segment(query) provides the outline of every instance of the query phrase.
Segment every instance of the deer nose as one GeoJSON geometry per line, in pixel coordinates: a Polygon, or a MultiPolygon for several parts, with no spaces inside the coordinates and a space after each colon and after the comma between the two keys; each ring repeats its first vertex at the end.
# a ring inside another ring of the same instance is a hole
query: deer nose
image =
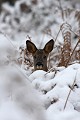
{"type": "Polygon", "coordinates": [[[43,64],[40,62],[39,61],[36,65],[37,69],[42,69],[43,68],[43,64]]]}

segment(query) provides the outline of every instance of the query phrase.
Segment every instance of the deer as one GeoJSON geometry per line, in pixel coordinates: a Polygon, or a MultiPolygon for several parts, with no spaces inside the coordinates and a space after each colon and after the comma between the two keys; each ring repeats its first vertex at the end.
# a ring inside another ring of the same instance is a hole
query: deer
{"type": "Polygon", "coordinates": [[[47,72],[48,70],[47,63],[47,59],[49,54],[53,49],[54,44],[54,40],[52,39],[48,42],[47,42],[43,49],[38,49],[34,43],[29,40],[26,41],[26,49],[27,49],[29,53],[31,53],[33,57],[34,67],[34,71],[38,70],[42,70],[47,72]]]}

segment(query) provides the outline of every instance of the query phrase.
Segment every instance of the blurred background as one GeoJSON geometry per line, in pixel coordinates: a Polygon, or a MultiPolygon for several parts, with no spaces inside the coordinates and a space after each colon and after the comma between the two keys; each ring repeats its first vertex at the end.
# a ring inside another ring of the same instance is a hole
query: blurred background
{"type": "MultiPolygon", "coordinates": [[[[23,49],[26,48],[26,40],[28,39],[35,43],[38,48],[43,48],[47,41],[48,41],[53,38],[55,42],[54,51],[51,56],[53,57],[50,57],[52,64],[50,64],[50,69],[52,65],[53,67],[53,63],[55,64],[59,64],[59,60],[61,56],[61,47],[63,46],[64,38],[63,32],[61,32],[61,26],[65,23],[67,23],[72,31],[70,31],[71,33],[71,44],[70,48],[72,52],[74,48],[76,43],[77,43],[78,36],[80,32],[80,0],[55,0],[57,1],[49,0],[0,0],[0,35],[4,34],[3,35],[8,37],[8,41],[9,39],[17,49],[19,48],[23,49]]],[[[80,48],[79,45],[77,48],[77,52],[80,48]]],[[[30,60],[27,58],[28,61],[33,61],[31,59],[31,58],[30,56],[30,60]]],[[[78,56],[75,52],[74,56],[76,55],[78,56]]],[[[31,62],[30,66],[31,65],[34,64],[31,62]]],[[[76,58],[79,59],[79,58],[80,57],[76,58]]]]}
{"type": "Polygon", "coordinates": [[[76,25],[77,23],[75,21],[75,13],[80,10],[80,0],[55,0],[57,1],[49,0],[0,0],[0,29],[4,31],[11,36],[13,35],[14,37],[15,32],[23,32],[27,34],[27,33],[32,31],[37,32],[43,32],[49,30],[51,30],[52,33],[55,38],[56,32],[57,30],[58,32],[59,25],[61,25],[64,20],[71,24],[73,28],[73,29],[77,27],[76,25]],[[64,12],[64,14],[65,20],[63,17],[62,12],[64,12]]]}

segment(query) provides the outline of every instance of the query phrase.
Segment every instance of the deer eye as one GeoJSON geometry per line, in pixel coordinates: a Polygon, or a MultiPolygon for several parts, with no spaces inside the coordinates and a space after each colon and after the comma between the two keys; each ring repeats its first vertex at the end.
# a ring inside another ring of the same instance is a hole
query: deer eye
{"type": "Polygon", "coordinates": [[[36,55],[34,57],[36,60],[36,55]]]}
{"type": "Polygon", "coordinates": [[[46,59],[46,56],[44,54],[43,58],[46,59]]]}

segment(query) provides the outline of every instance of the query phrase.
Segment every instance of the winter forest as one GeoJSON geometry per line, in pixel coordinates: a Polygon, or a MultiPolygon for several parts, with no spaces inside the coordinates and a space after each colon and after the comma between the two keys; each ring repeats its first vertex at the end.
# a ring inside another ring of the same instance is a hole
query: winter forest
{"type": "Polygon", "coordinates": [[[80,0],[0,0],[0,120],[80,120],[80,0]]]}

